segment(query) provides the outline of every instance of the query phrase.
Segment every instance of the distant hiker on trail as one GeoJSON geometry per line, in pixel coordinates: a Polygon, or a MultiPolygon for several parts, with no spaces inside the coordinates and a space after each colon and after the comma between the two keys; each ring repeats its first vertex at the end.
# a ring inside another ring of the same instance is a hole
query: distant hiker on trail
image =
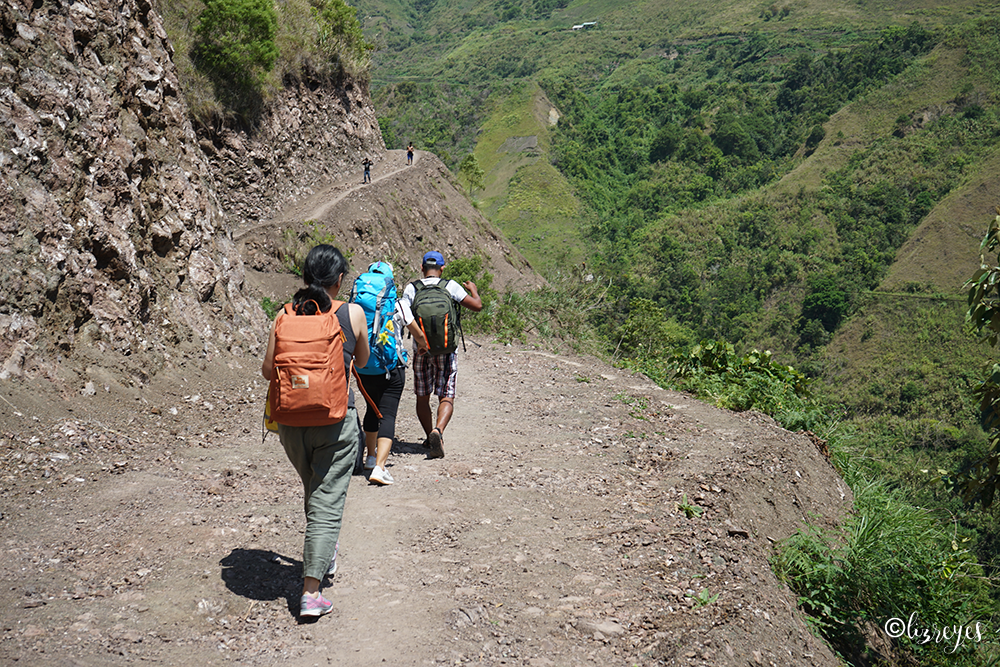
{"type": "Polygon", "coordinates": [[[413,322],[405,322],[398,300],[392,265],[379,261],[371,264],[355,281],[350,300],[363,308],[366,317],[370,355],[367,364],[358,370],[358,378],[370,402],[365,413],[363,425],[367,454],[363,468],[370,470],[369,483],[391,485],[395,481],[386,468],[394,437],[396,415],[405,384],[405,370],[408,358],[401,336],[402,327],[413,322]]]}
{"type": "Polygon", "coordinates": [[[375,163],[367,156],[362,163],[364,170],[363,183],[371,183],[370,168],[375,163]]]}
{"type": "Polygon", "coordinates": [[[282,446],[303,483],[306,524],[303,554],[303,586],[300,604],[300,617],[318,616],[331,612],[333,604],[319,593],[323,577],[336,571],[337,548],[347,490],[354,467],[360,435],[353,394],[348,386],[352,363],[367,364],[369,354],[366,318],[361,306],[336,301],[348,264],[338,249],[326,244],[313,247],[302,266],[302,276],[307,286],[297,292],[274,321],[262,367],[262,376],[269,381],[270,418],[278,423],[278,433],[282,446]]]}
{"type": "Polygon", "coordinates": [[[423,257],[422,266],[423,278],[406,285],[401,302],[404,318],[414,320],[411,330],[418,329],[423,340],[417,339],[413,367],[417,417],[427,437],[425,445],[428,449],[428,458],[440,458],[444,456],[444,431],[453,414],[457,373],[457,336],[459,332],[459,304],[473,311],[480,311],[483,305],[475,284],[469,280],[462,285],[452,280],[443,280],[441,276],[445,263],[441,252],[429,251],[423,257]],[[436,423],[433,419],[430,402],[432,392],[439,397],[436,423]]]}
{"type": "Polygon", "coordinates": [[[414,147],[411,141],[407,148],[407,166],[412,165],[413,161],[414,153],[414,147]]]}

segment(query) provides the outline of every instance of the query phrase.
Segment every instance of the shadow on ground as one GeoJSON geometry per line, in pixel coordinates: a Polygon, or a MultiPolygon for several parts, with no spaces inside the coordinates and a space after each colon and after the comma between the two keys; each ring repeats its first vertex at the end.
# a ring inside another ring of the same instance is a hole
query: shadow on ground
{"type": "Polygon", "coordinates": [[[285,598],[290,614],[298,615],[303,570],[301,561],[267,550],[237,548],[221,560],[221,578],[229,590],[242,597],[258,601],[267,601],[285,598]]]}

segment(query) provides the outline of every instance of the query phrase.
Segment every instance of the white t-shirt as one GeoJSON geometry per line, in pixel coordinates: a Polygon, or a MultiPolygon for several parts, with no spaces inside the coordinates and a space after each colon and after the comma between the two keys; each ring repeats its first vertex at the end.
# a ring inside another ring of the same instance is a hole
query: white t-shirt
{"type": "MultiPolygon", "coordinates": [[[[402,310],[404,323],[408,323],[413,321],[414,317],[412,313],[412,305],[416,292],[412,282],[407,284],[403,292],[402,298],[398,302],[402,310]]],[[[458,282],[448,279],[445,288],[456,302],[461,303],[468,295],[467,291],[458,282]]],[[[437,277],[426,277],[421,279],[421,282],[428,286],[434,285],[444,279],[437,277]]]]}

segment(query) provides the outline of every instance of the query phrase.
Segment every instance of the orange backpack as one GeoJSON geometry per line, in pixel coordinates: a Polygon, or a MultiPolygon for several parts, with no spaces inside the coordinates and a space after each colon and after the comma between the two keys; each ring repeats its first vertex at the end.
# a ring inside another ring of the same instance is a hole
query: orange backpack
{"type": "Polygon", "coordinates": [[[345,302],[335,301],[328,312],[305,316],[297,315],[290,304],[285,305],[284,314],[275,321],[274,366],[269,388],[270,420],[289,426],[321,426],[339,422],[346,416],[348,404],[348,377],[345,369],[343,345],[346,337],[335,313],[345,302]]]}

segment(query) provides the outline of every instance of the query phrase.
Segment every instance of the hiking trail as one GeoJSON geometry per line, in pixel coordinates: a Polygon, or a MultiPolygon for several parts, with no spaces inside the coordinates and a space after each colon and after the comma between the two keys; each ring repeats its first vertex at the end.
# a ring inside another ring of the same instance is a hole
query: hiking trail
{"type": "MultiPolygon", "coordinates": [[[[522,665],[536,667],[691,665],[838,665],[831,651],[806,628],[793,596],[773,575],[767,563],[775,541],[792,533],[805,519],[831,526],[850,505],[851,493],[809,437],[787,432],[765,416],[722,411],[591,358],[530,345],[500,345],[472,334],[467,350],[459,352],[458,393],[441,460],[426,460],[408,372],[389,469],[397,483],[383,487],[352,478],[341,536],[338,574],[324,589],[336,610],[311,623],[298,621],[303,523],[301,485],[274,434],[262,439],[261,418],[265,389],[258,358],[177,352],[174,364],[134,390],[40,398],[28,387],[3,391],[0,525],[3,530],[0,663],[75,665],[181,664],[310,667],[314,665],[522,665]]],[[[405,151],[391,151],[372,170],[373,184],[335,182],[270,222],[326,218],[348,196],[388,178],[424,178],[418,168],[406,175],[405,151]]]]}

